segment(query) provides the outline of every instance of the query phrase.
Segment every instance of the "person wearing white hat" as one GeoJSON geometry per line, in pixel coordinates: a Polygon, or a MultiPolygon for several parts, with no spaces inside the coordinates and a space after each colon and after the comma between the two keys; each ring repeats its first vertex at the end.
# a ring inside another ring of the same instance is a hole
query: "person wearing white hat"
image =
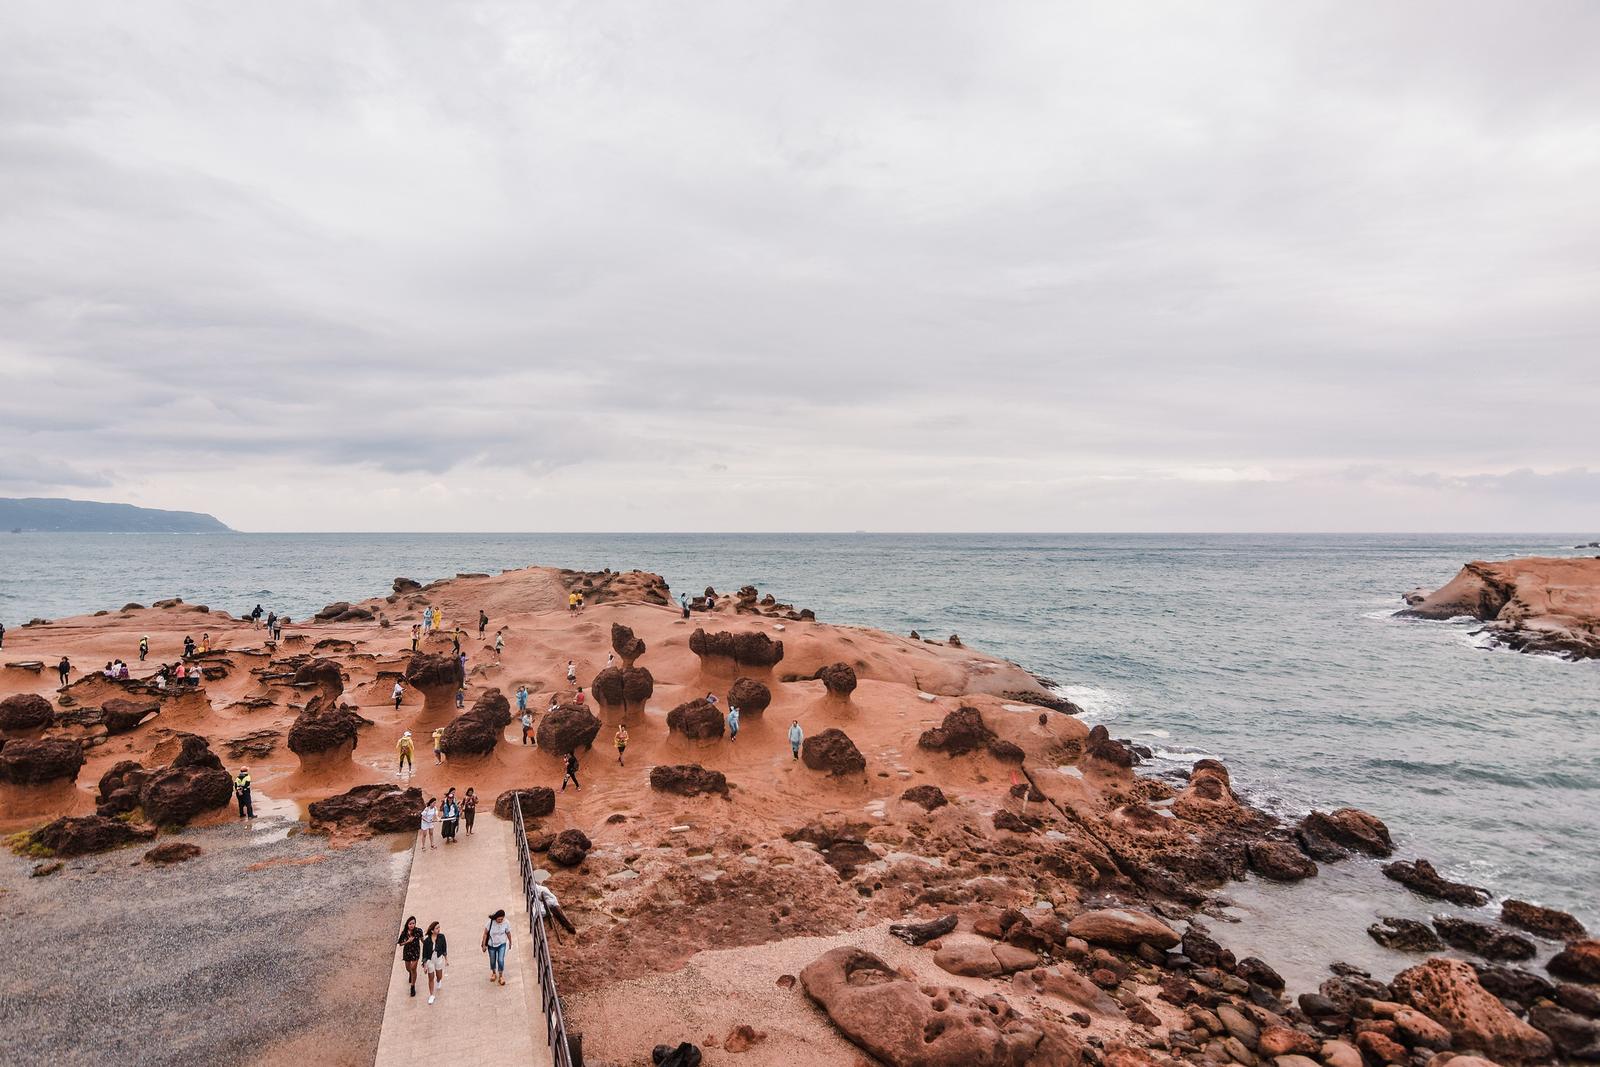
{"type": "Polygon", "coordinates": [[[407,729],[399,740],[397,747],[399,755],[399,767],[397,773],[403,772],[409,768],[414,769],[412,762],[414,747],[411,732],[407,729]]]}

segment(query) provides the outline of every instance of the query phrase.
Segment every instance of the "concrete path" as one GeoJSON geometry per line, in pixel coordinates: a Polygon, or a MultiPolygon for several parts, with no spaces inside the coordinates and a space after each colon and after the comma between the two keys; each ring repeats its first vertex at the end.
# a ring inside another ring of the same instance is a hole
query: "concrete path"
{"type": "Polygon", "coordinates": [[[410,997],[408,975],[392,940],[398,935],[399,922],[389,936],[394,960],[375,1067],[451,1067],[456,1064],[517,1067],[551,1064],[538,1000],[538,986],[512,828],[481,808],[473,836],[461,832],[455,845],[415,850],[402,917],[414,915],[421,929],[438,920],[449,947],[446,979],[434,1005],[427,1004],[426,978],[419,965],[416,997],[410,997]],[[489,982],[487,958],[479,946],[489,913],[504,907],[513,932],[503,987],[489,982]]]}

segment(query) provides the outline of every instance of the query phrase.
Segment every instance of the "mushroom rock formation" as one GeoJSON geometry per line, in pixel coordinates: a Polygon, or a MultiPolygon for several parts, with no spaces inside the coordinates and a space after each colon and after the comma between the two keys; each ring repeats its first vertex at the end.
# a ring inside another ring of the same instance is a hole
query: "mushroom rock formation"
{"type": "Polygon", "coordinates": [[[1109,736],[1109,732],[1103,724],[1097,724],[1090,731],[1084,745],[1084,755],[1105,765],[1121,768],[1131,768],[1137,761],[1134,753],[1130,748],[1109,736]]]}
{"type": "Polygon", "coordinates": [[[106,729],[109,736],[130,732],[139,726],[150,716],[160,712],[161,704],[159,700],[151,699],[136,701],[123,698],[114,698],[104,702],[101,709],[106,729]]]}
{"type": "Polygon", "coordinates": [[[348,760],[357,744],[359,727],[370,722],[348,708],[326,707],[320,696],[313,696],[289,729],[287,747],[300,758],[303,766],[309,761],[336,760],[348,760]]]}
{"type": "Polygon", "coordinates": [[[454,655],[430,653],[415,653],[410,657],[403,675],[404,682],[423,693],[425,714],[451,710],[455,692],[464,682],[459,661],[454,655]]]}
{"type": "Polygon", "coordinates": [[[707,665],[707,660],[715,661],[720,659],[731,660],[737,668],[770,669],[783,659],[783,642],[773,640],[764,633],[719,631],[710,633],[697,628],[690,638],[690,648],[702,661],[702,669],[707,665]]]}
{"type": "Polygon", "coordinates": [[[1404,885],[1420,895],[1464,906],[1484,906],[1490,899],[1488,892],[1482,888],[1451,881],[1440,875],[1427,859],[1419,859],[1414,861],[1397,861],[1383,865],[1381,869],[1385,876],[1404,885]]]}
{"type": "Polygon", "coordinates": [[[590,695],[597,704],[607,708],[623,706],[625,698],[625,687],[624,672],[622,668],[613,666],[603,669],[592,678],[590,685],[590,695]]]}
{"type": "Polygon", "coordinates": [[[613,622],[611,626],[611,646],[625,668],[633,668],[637,659],[646,652],[646,643],[636,636],[630,627],[613,622]]]}
{"type": "Polygon", "coordinates": [[[925,784],[908,789],[900,795],[902,800],[919,805],[926,810],[931,811],[948,804],[946,796],[937,785],[925,784]]]}
{"type": "Polygon", "coordinates": [[[670,731],[677,731],[692,740],[703,740],[721,737],[724,732],[724,719],[719,709],[701,697],[678,705],[668,713],[667,722],[670,731]]]}
{"type": "Polygon", "coordinates": [[[581,865],[593,843],[581,830],[569,828],[556,835],[549,848],[548,854],[551,861],[564,867],[575,867],[581,865]]]}
{"type": "Polygon", "coordinates": [[[1386,825],[1374,816],[1355,808],[1341,808],[1329,813],[1313,811],[1301,820],[1295,831],[1303,849],[1316,860],[1333,862],[1353,850],[1377,857],[1387,857],[1393,853],[1393,843],[1386,825]]]}
{"type": "Polygon", "coordinates": [[[591,748],[601,726],[600,720],[586,707],[572,704],[563,704],[545,715],[539,722],[536,738],[539,748],[555,755],[563,756],[580,748],[591,748]]]}
{"type": "Polygon", "coordinates": [[[734,681],[728,692],[727,697],[730,706],[739,708],[742,716],[760,715],[769,707],[772,699],[771,691],[767,685],[757,680],[746,677],[740,677],[734,681]]]}
{"type": "Polygon", "coordinates": [[[492,752],[502,737],[504,728],[511,720],[510,703],[497,687],[481,695],[470,710],[455,719],[445,727],[441,740],[443,751],[450,757],[487,755],[492,752]]]}
{"type": "Polygon", "coordinates": [[[181,751],[168,766],[151,774],[140,790],[140,805],[150,820],[158,825],[184,825],[202,813],[226,805],[232,797],[232,780],[204,738],[193,734],[181,734],[181,751]]]}
{"type": "Polygon", "coordinates": [[[75,781],[78,773],[85,761],[81,742],[75,739],[60,738],[9,740],[0,751],[0,783],[28,786],[45,785],[65,781],[75,781]]]}
{"type": "Polygon", "coordinates": [[[1498,1063],[1511,1064],[1549,1059],[1554,1049],[1550,1038],[1514,1015],[1501,1001],[1481,985],[1471,965],[1459,960],[1436,958],[1397,974],[1390,984],[1397,997],[1448,1029],[1457,1050],[1483,1052],[1498,1063]]]}
{"type": "Polygon", "coordinates": [[[47,849],[54,855],[60,857],[71,857],[106,851],[136,841],[150,840],[156,835],[153,828],[135,825],[129,821],[97,815],[61,817],[29,833],[27,837],[28,844],[47,849]]]}
{"type": "Polygon", "coordinates": [[[909,980],[877,956],[855,947],[840,947],[825,953],[801,970],[800,981],[806,993],[850,1041],[883,1062],[908,1067],[1002,1067],[1027,1063],[1076,1063],[1081,1054],[1064,1031],[1047,1033],[1041,1024],[1015,1013],[1006,999],[994,993],[983,997],[959,987],[933,985],[909,980]]]}
{"type": "Polygon", "coordinates": [[[650,772],[649,781],[652,789],[683,796],[693,796],[710,793],[728,796],[728,782],[721,772],[709,770],[696,764],[655,766],[650,772]]]}
{"type": "Polygon", "coordinates": [[[1247,856],[1250,869],[1255,873],[1270,880],[1287,882],[1300,880],[1317,875],[1318,869],[1316,864],[1302,853],[1296,845],[1287,841],[1263,840],[1250,843],[1247,847],[1247,856]]]}
{"type": "Polygon", "coordinates": [[[647,668],[634,667],[623,671],[623,699],[625,709],[642,709],[654,693],[654,677],[647,668]]]}
{"type": "Polygon", "coordinates": [[[802,743],[802,760],[810,769],[828,772],[832,777],[863,773],[866,766],[865,758],[849,737],[840,729],[830,728],[818,733],[807,736],[802,743]]]}
{"type": "Polygon", "coordinates": [[[520,804],[524,819],[537,818],[547,816],[554,812],[556,800],[554,790],[544,786],[531,786],[520,789],[508,790],[500,794],[496,799],[493,806],[494,814],[500,818],[509,821],[513,820],[513,806],[520,804]]]}
{"type": "Polygon", "coordinates": [[[98,782],[97,813],[104,816],[113,816],[132,811],[139,806],[139,792],[152,773],[137,761],[125,760],[117,763],[102,775],[98,782]]]}
{"type": "Polygon", "coordinates": [[[337,662],[324,658],[309,660],[296,669],[291,683],[297,687],[316,687],[330,703],[343,692],[343,675],[337,662]]]}
{"type": "Polygon", "coordinates": [[[415,832],[424,803],[421,789],[414,787],[403,790],[394,785],[380,783],[357,786],[346,792],[311,803],[308,810],[313,823],[344,828],[362,828],[380,833],[415,832]]]}
{"type": "Polygon", "coordinates": [[[10,696],[0,701],[0,730],[11,732],[23,732],[41,729],[50,725],[54,719],[54,712],[48,699],[36,694],[24,693],[10,696]]]}
{"type": "Polygon", "coordinates": [[[830,697],[843,700],[847,700],[858,684],[856,674],[852,667],[844,663],[836,663],[819,669],[815,676],[823,682],[830,697]]]}

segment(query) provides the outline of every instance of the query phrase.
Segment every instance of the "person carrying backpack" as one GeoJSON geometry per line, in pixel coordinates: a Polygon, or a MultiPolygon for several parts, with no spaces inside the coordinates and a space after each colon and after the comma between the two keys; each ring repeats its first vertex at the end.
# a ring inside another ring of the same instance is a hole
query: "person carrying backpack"
{"type": "Polygon", "coordinates": [[[241,767],[238,773],[233,780],[233,788],[238,801],[240,817],[253,819],[255,815],[253,810],[252,791],[252,784],[248,768],[241,767]]]}
{"type": "Polygon", "coordinates": [[[563,792],[569,779],[577,790],[581,790],[581,786],[578,781],[577,774],[579,767],[579,763],[575,751],[567,754],[564,766],[564,774],[560,788],[563,792]]]}

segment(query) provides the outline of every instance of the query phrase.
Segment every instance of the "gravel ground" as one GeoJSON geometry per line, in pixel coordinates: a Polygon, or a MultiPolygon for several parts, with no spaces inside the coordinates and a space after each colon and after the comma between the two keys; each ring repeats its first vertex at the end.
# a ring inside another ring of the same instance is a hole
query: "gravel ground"
{"type": "Polygon", "coordinates": [[[0,1027],[6,1064],[82,1064],[171,1065],[203,1063],[296,1064],[372,1064],[375,1054],[410,859],[384,839],[332,850],[321,837],[287,833],[293,822],[259,818],[252,829],[236,823],[184,832],[174,839],[201,845],[200,857],[165,869],[139,861],[146,845],[68,861],[64,870],[48,877],[30,877],[32,862],[4,853],[0,858],[0,934],[11,962],[0,974],[0,1027]]]}

